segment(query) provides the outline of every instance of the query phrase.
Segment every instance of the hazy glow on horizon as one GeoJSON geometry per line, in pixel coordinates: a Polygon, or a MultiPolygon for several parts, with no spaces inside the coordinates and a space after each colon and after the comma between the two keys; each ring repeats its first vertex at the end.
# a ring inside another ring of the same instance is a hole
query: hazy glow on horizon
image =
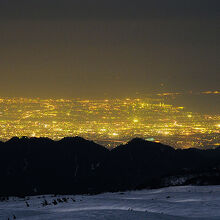
{"type": "Polygon", "coordinates": [[[143,94],[174,92],[191,91],[218,91],[220,78],[219,69],[219,39],[217,9],[220,3],[214,0],[195,0],[191,1],[181,0],[177,1],[171,0],[146,1],[140,0],[135,1],[131,0],[92,1],[68,0],[26,0],[22,1],[0,1],[0,58],[1,62],[0,69],[0,95],[6,97],[26,97],[57,98],[61,97],[68,98],[98,98],[133,97],[136,93],[143,94]]]}

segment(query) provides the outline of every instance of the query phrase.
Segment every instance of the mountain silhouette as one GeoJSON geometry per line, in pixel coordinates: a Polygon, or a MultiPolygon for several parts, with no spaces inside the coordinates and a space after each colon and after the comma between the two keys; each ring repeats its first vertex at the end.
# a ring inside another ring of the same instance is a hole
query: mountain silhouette
{"type": "Polygon", "coordinates": [[[80,137],[67,137],[57,141],[52,140],[48,138],[39,138],[15,137],[5,142],[0,142],[0,196],[7,196],[11,195],[18,196],[45,194],[74,194],[87,193],[91,194],[109,191],[132,190],[137,189],[162,187],[171,185],[200,184],[220,184],[220,148],[208,150],[192,149],[175,149],[169,146],[159,143],[151,142],[138,138],[133,139],[126,144],[122,145],[110,150],[92,141],[87,140],[80,137]]]}

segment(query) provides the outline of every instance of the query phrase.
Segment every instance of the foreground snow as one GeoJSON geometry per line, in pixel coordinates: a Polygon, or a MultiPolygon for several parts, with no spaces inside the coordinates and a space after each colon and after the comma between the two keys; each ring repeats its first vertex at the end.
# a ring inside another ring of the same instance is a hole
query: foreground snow
{"type": "Polygon", "coordinates": [[[196,219],[200,220],[205,219],[209,220],[216,219],[220,219],[220,186],[183,186],[179,187],[173,187],[151,190],[132,191],[123,193],[107,193],[90,196],[86,195],[80,196],[57,196],[55,197],[50,195],[44,196],[37,196],[24,199],[15,198],[11,198],[7,201],[0,202],[0,219],[3,220],[13,219],[13,214],[17,219],[32,220],[54,220],[58,219],[73,220],[97,220],[101,219],[116,220],[143,220],[179,220],[196,219]],[[51,202],[60,198],[62,201],[55,205],[51,202]],[[46,199],[49,205],[43,206],[42,203],[46,199]],[[64,201],[66,197],[67,201],[64,201]]]}

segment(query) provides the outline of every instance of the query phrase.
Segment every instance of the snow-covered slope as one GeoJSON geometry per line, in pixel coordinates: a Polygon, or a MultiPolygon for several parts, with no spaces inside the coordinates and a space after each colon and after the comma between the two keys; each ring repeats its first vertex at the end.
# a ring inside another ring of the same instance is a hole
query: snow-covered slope
{"type": "Polygon", "coordinates": [[[10,219],[39,220],[99,220],[103,219],[114,220],[147,220],[180,220],[195,219],[200,220],[205,219],[209,220],[220,219],[220,186],[180,186],[151,190],[132,191],[121,193],[106,193],[97,195],[57,196],[48,195],[44,196],[36,196],[24,199],[18,198],[9,198],[9,200],[0,202],[0,220],[6,220],[10,219]],[[45,199],[49,205],[46,205],[45,199]]]}

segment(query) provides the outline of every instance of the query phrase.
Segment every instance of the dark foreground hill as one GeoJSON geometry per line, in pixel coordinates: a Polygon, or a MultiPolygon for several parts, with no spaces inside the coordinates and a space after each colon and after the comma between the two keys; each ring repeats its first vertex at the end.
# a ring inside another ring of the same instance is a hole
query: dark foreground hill
{"type": "Polygon", "coordinates": [[[169,146],[147,141],[137,138],[110,151],[104,147],[92,142],[79,137],[69,138],[65,138],[59,141],[54,141],[47,138],[24,138],[14,138],[4,143],[0,141],[0,195],[15,195],[19,196],[39,194],[60,194],[97,193],[107,191],[113,191],[160,187],[172,185],[195,184],[220,184],[220,149],[204,150],[193,149],[177,150],[169,146]]]}

